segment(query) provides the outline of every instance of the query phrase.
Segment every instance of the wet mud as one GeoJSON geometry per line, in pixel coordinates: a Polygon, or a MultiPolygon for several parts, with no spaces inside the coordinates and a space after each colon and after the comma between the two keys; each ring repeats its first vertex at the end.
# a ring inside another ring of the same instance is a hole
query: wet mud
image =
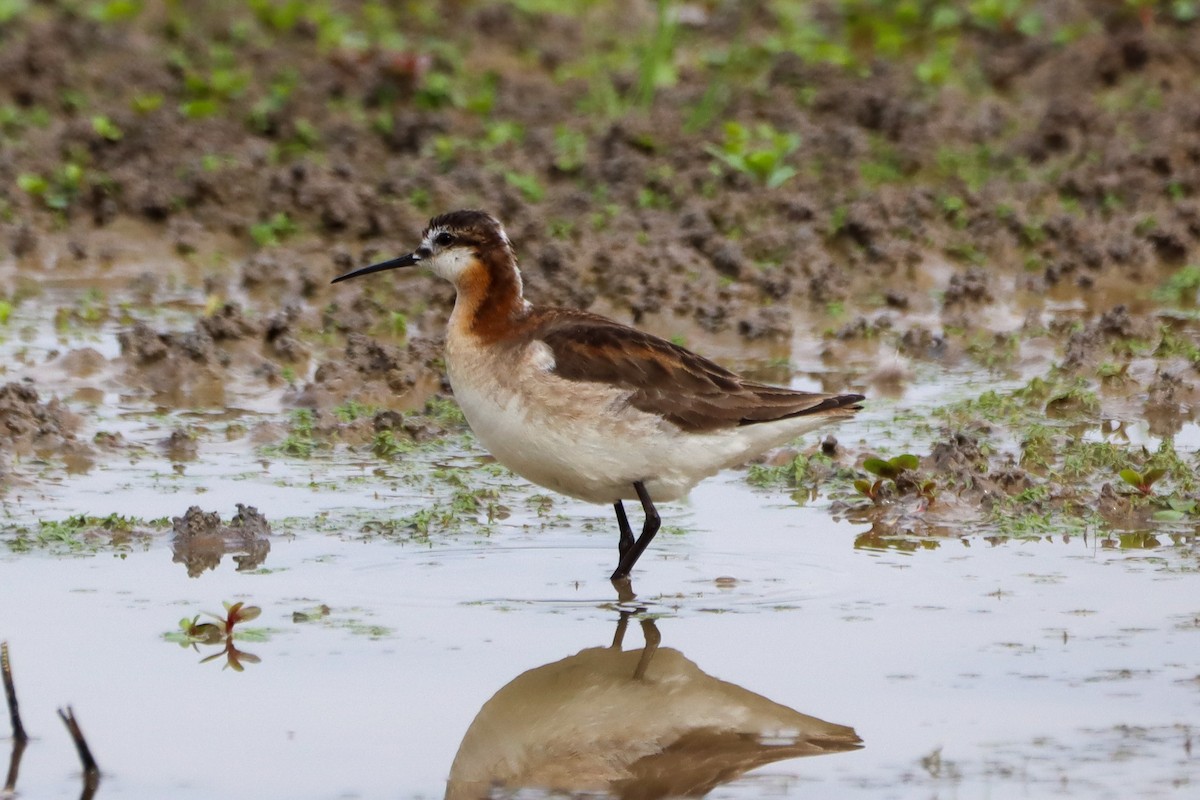
{"type": "MultiPolygon", "coordinates": [[[[754,92],[731,92],[707,127],[687,123],[711,74],[684,68],[643,113],[580,116],[570,112],[585,83],[562,78],[567,42],[587,43],[590,26],[615,20],[486,6],[458,9],[450,46],[472,41],[467,63],[485,65],[493,93],[484,116],[451,102],[418,102],[445,65],[424,54],[320,47],[303,24],[268,45],[254,38],[224,46],[254,65],[226,95],[210,88],[211,114],[181,114],[214,56],[202,45],[228,37],[228,20],[203,6],[185,25],[159,9],[114,24],[69,13],[29,13],[5,25],[2,64],[13,121],[3,162],[6,258],[0,272],[6,295],[19,296],[46,277],[82,280],[138,249],[138,241],[94,245],[95,233],[129,218],[199,270],[208,305],[189,330],[162,330],[145,312],[165,299],[174,269],[162,263],[115,286],[109,304],[134,296],[121,336],[122,384],[169,408],[224,403],[222,387],[238,380],[259,387],[294,385],[288,404],[329,408],[364,390],[371,403],[390,406],[409,391],[438,391],[435,343],[452,295],[431,281],[407,281],[399,294],[380,284],[328,288],[327,278],[343,269],[409,247],[428,214],[454,206],[483,204],[503,219],[515,243],[535,301],[592,308],[687,335],[729,332],[748,341],[787,338],[836,306],[835,342],[868,338],[922,361],[949,362],[975,335],[1024,336],[1001,318],[1015,313],[1050,331],[1056,360],[1065,370],[1094,371],[1115,341],[1153,341],[1163,323],[1158,307],[1111,302],[1115,290],[1146,294],[1192,258],[1200,238],[1200,135],[1196,127],[1194,22],[1164,13],[1152,23],[1101,3],[1050,3],[1036,7],[1045,29],[1085,31],[1069,40],[965,27],[960,45],[979,85],[933,88],[914,77],[909,60],[876,58],[864,74],[806,60],[791,52],[751,51],[762,74],[754,92]],[[773,189],[715,163],[710,150],[724,123],[766,124],[800,136],[796,176],[773,189]],[[517,134],[497,145],[470,145],[502,123],[517,134]],[[554,144],[564,127],[579,134],[575,160],[554,144]],[[1076,296],[1083,308],[1046,308],[1035,297],[1076,296]],[[528,175],[540,190],[525,197],[507,176],[528,175]],[[21,192],[20,175],[45,177],[51,187],[21,192]],[[78,180],[53,188],[65,164],[79,166],[78,180]],[[502,69],[517,52],[532,56],[533,68],[502,69]],[[363,107],[381,123],[373,129],[349,112],[363,107]],[[87,112],[62,105],[66,94],[86,99],[87,112]],[[165,37],[180,55],[166,59],[157,43],[165,37]],[[387,332],[399,345],[363,339],[387,332]]],[[[752,42],[786,23],[766,6],[744,4],[679,22],[690,44],[718,42],[731,25],[752,42]]],[[[1194,419],[1194,402],[1157,391],[1152,404],[1180,423],[1194,419]]],[[[1194,383],[1195,361],[1168,370],[1194,383]]],[[[1147,393],[1158,379],[1133,375],[1147,393]]],[[[1194,325],[1176,323],[1194,344],[1194,325]]]]}

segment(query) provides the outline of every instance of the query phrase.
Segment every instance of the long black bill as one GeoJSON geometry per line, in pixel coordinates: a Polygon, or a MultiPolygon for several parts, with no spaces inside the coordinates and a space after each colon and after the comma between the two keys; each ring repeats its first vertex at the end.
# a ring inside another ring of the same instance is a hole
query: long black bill
{"type": "Polygon", "coordinates": [[[377,272],[412,266],[418,263],[422,259],[415,253],[412,253],[390,260],[358,269],[337,277],[330,282],[335,283],[377,272]]]}

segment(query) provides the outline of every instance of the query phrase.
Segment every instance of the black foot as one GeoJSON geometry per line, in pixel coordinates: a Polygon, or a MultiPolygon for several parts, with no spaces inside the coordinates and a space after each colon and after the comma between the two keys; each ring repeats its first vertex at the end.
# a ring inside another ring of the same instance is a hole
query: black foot
{"type": "Polygon", "coordinates": [[[620,501],[614,504],[618,514],[618,522],[622,527],[622,538],[619,546],[620,554],[620,561],[610,580],[615,582],[628,577],[633,567],[660,528],[661,522],[660,517],[642,481],[636,481],[632,484],[642,504],[645,517],[644,527],[640,536],[627,546],[626,533],[632,540],[632,535],[620,501]]]}

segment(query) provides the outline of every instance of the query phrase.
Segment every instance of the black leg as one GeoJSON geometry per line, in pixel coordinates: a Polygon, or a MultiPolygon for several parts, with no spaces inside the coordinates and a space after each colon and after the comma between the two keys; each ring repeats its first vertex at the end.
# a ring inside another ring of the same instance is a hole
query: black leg
{"type": "MultiPolygon", "coordinates": [[[[614,581],[628,577],[632,568],[658,531],[661,523],[660,517],[642,481],[635,481],[633,485],[644,510],[645,518],[644,526],[641,534],[629,549],[622,549],[619,565],[610,578],[614,581]]],[[[621,541],[625,542],[625,531],[629,530],[626,519],[621,541]]],[[[623,508],[619,510],[618,521],[624,516],[623,508]]]]}
{"type": "Polygon", "coordinates": [[[614,502],[614,506],[620,531],[619,548],[619,554],[623,557],[635,543],[634,537],[630,526],[621,499],[614,502]]]}

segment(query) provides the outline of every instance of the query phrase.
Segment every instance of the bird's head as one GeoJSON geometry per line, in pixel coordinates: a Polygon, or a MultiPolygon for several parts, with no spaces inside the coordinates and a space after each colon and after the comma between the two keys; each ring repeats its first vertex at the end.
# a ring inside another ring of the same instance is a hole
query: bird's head
{"type": "Polygon", "coordinates": [[[500,272],[519,275],[511,244],[501,224],[489,214],[475,210],[460,210],[440,215],[430,220],[423,232],[421,244],[409,254],[352,271],[334,279],[333,283],[381,271],[419,265],[426,267],[435,274],[453,283],[460,291],[471,286],[486,286],[494,283],[500,272]]]}

